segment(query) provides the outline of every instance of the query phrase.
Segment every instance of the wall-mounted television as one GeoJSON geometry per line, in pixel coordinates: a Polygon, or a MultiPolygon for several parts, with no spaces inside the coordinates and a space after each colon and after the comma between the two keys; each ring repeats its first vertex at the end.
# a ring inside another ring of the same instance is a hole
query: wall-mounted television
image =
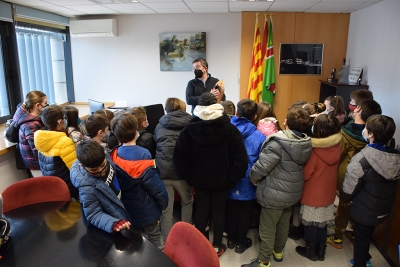
{"type": "Polygon", "coordinates": [[[323,51],[324,44],[312,44],[290,43],[280,43],[280,57],[279,74],[287,74],[310,75],[322,75],[323,51]]]}
{"type": "Polygon", "coordinates": [[[90,111],[90,114],[92,114],[98,110],[102,110],[106,107],[104,107],[104,103],[102,102],[97,101],[89,99],[88,100],[89,107],[90,111]]]}

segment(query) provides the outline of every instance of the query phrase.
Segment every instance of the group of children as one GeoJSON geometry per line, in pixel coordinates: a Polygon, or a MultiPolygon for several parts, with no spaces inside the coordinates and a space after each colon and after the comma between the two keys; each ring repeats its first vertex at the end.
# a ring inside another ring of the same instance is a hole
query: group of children
{"type": "Polygon", "coordinates": [[[130,228],[146,232],[150,241],[161,249],[173,224],[174,190],[181,197],[182,221],[192,223],[193,187],[196,198],[195,227],[205,235],[209,218],[213,228],[213,244],[219,257],[229,248],[240,254],[253,245],[247,234],[251,221],[255,199],[260,205],[259,235],[261,240],[258,258],[241,267],[271,266],[270,257],[282,262],[287,237],[298,237],[303,224],[306,245],[296,247],[297,253],[313,261],[325,259],[326,243],[340,249],[348,220],[353,217],[355,228],[354,259],[350,263],[356,267],[370,264],[369,245],[372,232],[387,216],[396,193],[394,185],[400,177],[400,153],[385,144],[394,136],[395,126],[393,119],[383,115],[379,104],[372,99],[372,92],[365,90],[357,90],[351,94],[350,114],[346,114],[341,96],[328,97],[323,104],[298,101],[289,109],[281,129],[271,106],[265,102],[256,103],[248,99],[240,100],[236,106],[230,101],[219,102],[213,93],[202,93],[191,117],[186,111],[186,104],[178,98],[168,98],[165,105],[166,114],[161,118],[153,135],[144,131],[148,124],[146,112],[143,108],[135,108],[130,112],[118,114],[115,118],[103,109],[90,116],[81,128],[77,110],[73,107],[47,106],[44,98],[34,105],[46,130],[42,126],[34,132],[34,142],[43,175],[54,175],[63,179],[70,188],[71,197],[81,201],[86,218],[90,223],[108,232],[119,231],[130,228]],[[338,191],[340,201],[335,220],[335,235],[327,237],[327,226],[334,216],[334,201],[338,191]],[[221,242],[225,228],[228,234],[227,246],[221,242]],[[290,227],[290,217],[294,223],[290,227]],[[161,218],[161,230],[158,222],[161,218]]]}

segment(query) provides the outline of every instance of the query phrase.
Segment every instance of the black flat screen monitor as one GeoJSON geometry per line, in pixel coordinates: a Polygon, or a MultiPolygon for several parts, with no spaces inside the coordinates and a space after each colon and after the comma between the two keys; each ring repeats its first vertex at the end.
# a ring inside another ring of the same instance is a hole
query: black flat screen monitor
{"type": "Polygon", "coordinates": [[[98,110],[102,110],[105,109],[104,104],[104,103],[89,99],[88,100],[89,107],[90,111],[90,114],[92,114],[98,110]]]}

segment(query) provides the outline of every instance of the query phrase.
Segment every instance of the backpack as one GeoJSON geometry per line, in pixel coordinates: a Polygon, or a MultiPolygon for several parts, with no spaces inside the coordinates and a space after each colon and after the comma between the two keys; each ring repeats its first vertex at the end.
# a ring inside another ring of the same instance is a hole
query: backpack
{"type": "Polygon", "coordinates": [[[6,123],[6,130],[4,136],[8,141],[14,143],[18,143],[19,139],[19,126],[17,122],[11,119],[8,119],[6,123]],[[8,125],[8,128],[7,126],[8,125]]]}

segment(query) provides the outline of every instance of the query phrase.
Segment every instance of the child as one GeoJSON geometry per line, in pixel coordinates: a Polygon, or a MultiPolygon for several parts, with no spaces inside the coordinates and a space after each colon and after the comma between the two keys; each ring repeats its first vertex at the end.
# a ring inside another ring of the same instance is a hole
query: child
{"type": "Polygon", "coordinates": [[[340,123],[343,123],[344,120],[346,115],[346,112],[344,108],[344,102],[342,97],[340,96],[330,96],[325,99],[324,103],[326,107],[325,114],[330,114],[334,116],[338,119],[340,123]]]}
{"type": "MultiPolygon", "coordinates": [[[[352,157],[365,147],[367,143],[363,137],[362,131],[365,127],[365,122],[370,116],[383,113],[380,106],[375,100],[362,100],[352,114],[353,120],[344,126],[343,126],[341,131],[343,137],[341,143],[341,158],[337,173],[337,189],[339,193],[341,191],[347,167],[352,157]]],[[[327,238],[327,244],[328,244],[340,250],[343,246],[342,239],[350,218],[350,203],[346,201],[339,195],[339,204],[335,219],[335,234],[327,238]]]]}
{"type": "Polygon", "coordinates": [[[307,161],[311,154],[311,139],[302,133],[308,125],[309,119],[307,112],[299,108],[292,108],[287,115],[284,124],[285,129],[269,136],[263,145],[259,158],[250,171],[250,181],[257,186],[256,195],[258,203],[262,206],[260,217],[259,231],[261,240],[258,258],[253,261],[249,264],[242,265],[242,267],[270,267],[270,256],[273,255],[274,259],[279,262],[283,260],[283,251],[287,239],[292,206],[299,201],[302,195],[304,181],[303,174],[303,165],[307,161]]]}
{"type": "MultiPolygon", "coordinates": [[[[112,150],[115,146],[116,147],[119,143],[117,139],[112,131],[108,131],[105,137],[103,138],[102,143],[107,144],[108,149],[112,150]]],[[[108,119],[109,122],[111,122],[115,115],[113,114],[115,113],[109,110],[104,109],[102,110],[95,111],[94,114],[98,114],[104,116],[108,119]]]]}
{"type": "Polygon", "coordinates": [[[68,123],[67,124],[67,133],[69,138],[70,136],[76,147],[82,141],[90,139],[88,137],[83,134],[80,128],[81,118],[80,120],[78,112],[79,113],[78,109],[72,106],[65,106],[64,109],[64,114],[67,119],[68,123]]]}
{"type": "Polygon", "coordinates": [[[148,133],[145,129],[149,124],[147,119],[146,110],[142,107],[136,107],[131,110],[131,114],[133,114],[137,120],[138,121],[138,125],[139,137],[137,141],[137,145],[149,150],[150,153],[153,159],[155,158],[156,144],[154,138],[154,136],[150,133],[148,133]]]}
{"type": "Polygon", "coordinates": [[[39,165],[44,176],[56,176],[64,180],[70,190],[71,198],[78,199],[78,190],[71,184],[70,177],[70,169],[76,158],[75,146],[72,140],[66,135],[65,131],[67,127],[67,121],[64,117],[63,109],[61,106],[54,105],[43,108],[41,115],[41,119],[48,130],[39,130],[35,132],[34,137],[35,146],[39,152],[39,165]]]}
{"type": "Polygon", "coordinates": [[[371,236],[375,228],[379,225],[387,218],[390,213],[393,202],[396,196],[397,188],[397,183],[400,178],[400,155],[398,151],[385,145],[394,135],[396,126],[392,118],[384,115],[373,115],[367,119],[362,135],[364,139],[368,141],[368,145],[352,158],[348,166],[343,185],[343,197],[348,201],[352,200],[351,211],[351,215],[354,220],[355,227],[354,260],[350,261],[351,265],[357,267],[371,266],[369,251],[371,236]]]}
{"type": "Polygon", "coordinates": [[[312,103],[308,103],[304,105],[303,106],[302,108],[308,113],[309,117],[309,123],[304,133],[308,135],[306,136],[312,136],[312,133],[311,128],[313,124],[314,120],[314,118],[327,109],[326,108],[325,104],[321,103],[317,103],[316,102],[312,103]]]}
{"type": "Polygon", "coordinates": [[[281,130],[280,126],[273,109],[271,105],[267,102],[258,102],[258,109],[256,118],[253,122],[253,123],[261,133],[268,137],[268,136],[281,130]]]}
{"type": "Polygon", "coordinates": [[[302,223],[304,226],[304,230],[306,243],[306,247],[298,246],[296,249],[297,253],[313,261],[318,260],[324,261],[325,256],[327,225],[333,218],[334,201],[336,196],[336,173],[340,160],[340,143],[342,136],[340,132],[341,126],[338,120],[332,115],[322,114],[315,118],[313,129],[313,137],[311,140],[313,149],[310,157],[304,167],[304,187],[302,197],[300,200],[301,204],[302,223]]]}
{"type": "Polygon", "coordinates": [[[103,146],[107,152],[108,152],[112,151],[108,148],[107,143],[103,142],[104,138],[108,135],[109,129],[109,122],[106,116],[101,115],[97,114],[91,114],[86,120],[85,125],[85,129],[89,137],[103,146]]]}
{"type": "Polygon", "coordinates": [[[162,210],[166,209],[168,202],[168,196],[165,187],[155,169],[154,163],[148,150],[136,145],[138,134],[138,123],[135,117],[131,114],[127,113],[123,113],[114,118],[111,124],[112,129],[118,139],[123,145],[114,148],[110,155],[114,163],[121,167],[123,174],[121,178],[122,180],[121,189],[123,190],[121,199],[130,217],[131,227],[139,231],[142,230],[148,234],[148,240],[158,247],[162,247],[160,226],[158,224],[162,210]]]}
{"type": "Polygon", "coordinates": [[[345,118],[343,123],[342,124],[342,125],[346,125],[348,123],[352,120],[353,120],[352,115],[353,112],[359,103],[363,100],[373,100],[373,94],[371,91],[364,89],[361,89],[351,92],[350,96],[350,100],[351,100],[348,106],[350,112],[349,113],[345,118]]]}
{"type": "Polygon", "coordinates": [[[165,242],[173,225],[174,191],[175,191],[179,194],[181,201],[181,207],[182,221],[192,223],[192,217],[193,201],[192,188],[183,180],[179,180],[173,160],[173,155],[176,142],[182,129],[189,123],[192,118],[192,116],[186,112],[186,104],[181,100],[177,98],[167,98],[165,105],[166,114],[160,118],[159,123],[155,128],[154,135],[157,145],[155,160],[158,172],[164,184],[165,184],[169,199],[168,206],[163,212],[161,218],[161,228],[164,240],[165,242]]]}
{"type": "Polygon", "coordinates": [[[224,100],[221,104],[224,108],[224,113],[226,113],[231,119],[236,113],[236,109],[234,103],[232,101],[226,100],[225,102],[224,100]]]}
{"type": "Polygon", "coordinates": [[[227,249],[226,245],[222,243],[222,238],[225,222],[225,206],[229,189],[235,186],[238,181],[245,176],[248,163],[248,158],[244,144],[242,135],[236,127],[232,125],[228,116],[223,113],[223,107],[217,103],[216,97],[211,93],[206,92],[201,95],[198,100],[198,104],[193,112],[195,116],[181,132],[175,146],[173,158],[178,174],[179,178],[186,181],[189,185],[194,187],[196,195],[196,203],[195,226],[202,234],[206,236],[207,219],[210,209],[214,228],[213,246],[220,257],[227,249]]]}
{"type": "Polygon", "coordinates": [[[249,227],[254,204],[256,188],[250,181],[248,175],[253,165],[258,159],[261,147],[265,140],[265,136],[256,129],[252,122],[257,118],[257,103],[252,100],[244,99],[237,103],[237,115],[231,118],[231,123],[236,126],[243,136],[244,142],[248,156],[248,166],[246,174],[237,184],[235,188],[231,189],[228,194],[227,204],[226,206],[227,212],[228,244],[228,248],[232,249],[235,248],[235,252],[241,254],[248,248],[252,246],[252,240],[246,236],[249,227]]]}
{"type": "Polygon", "coordinates": [[[80,143],[77,147],[77,156],[78,160],[74,163],[71,169],[71,181],[74,186],[79,189],[80,201],[82,205],[83,211],[89,223],[109,233],[116,232],[130,228],[129,215],[120,200],[121,194],[120,186],[117,177],[118,169],[106,154],[103,147],[97,142],[93,140],[88,140],[80,143]]]}

